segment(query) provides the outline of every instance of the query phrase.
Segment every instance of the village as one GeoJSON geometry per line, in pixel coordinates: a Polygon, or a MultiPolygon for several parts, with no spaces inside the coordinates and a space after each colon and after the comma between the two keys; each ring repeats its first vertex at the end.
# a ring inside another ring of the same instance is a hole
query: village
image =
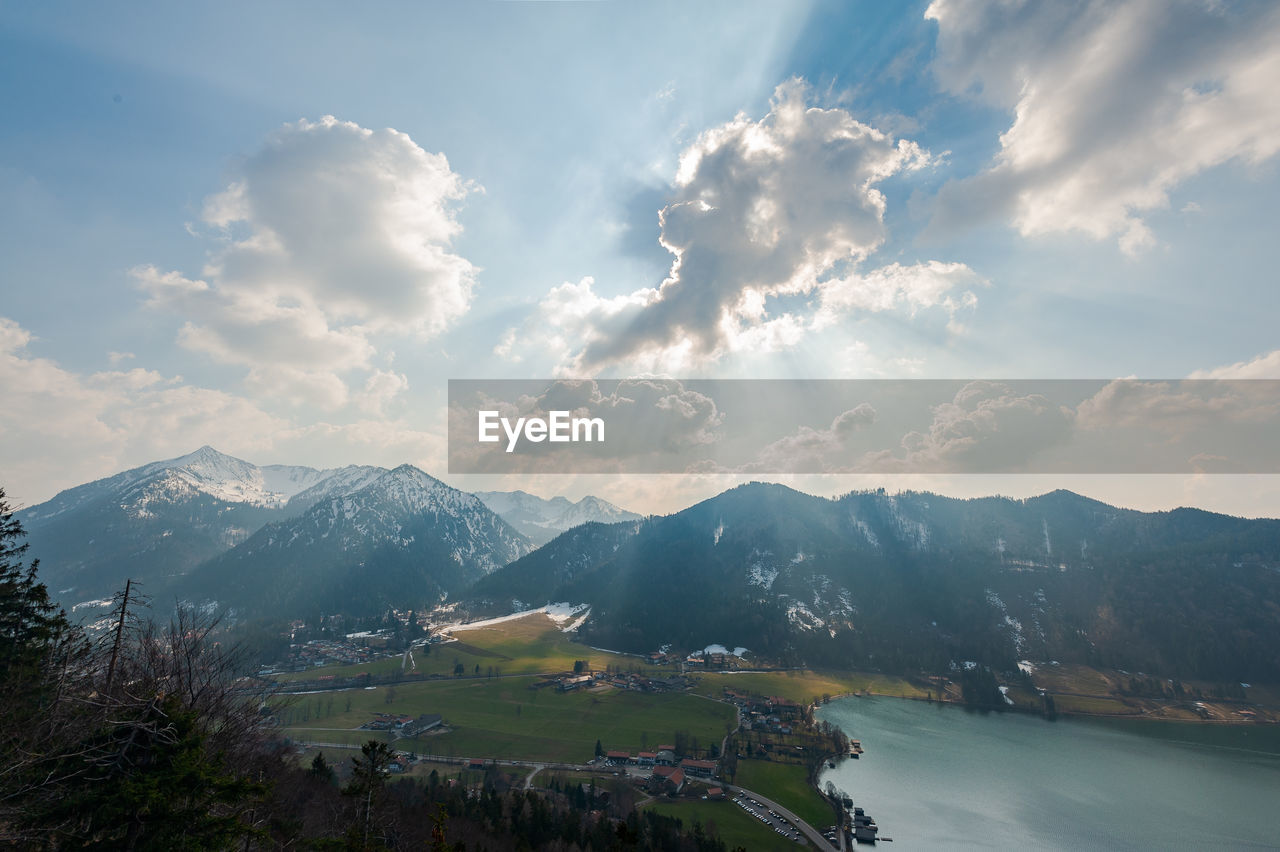
{"type": "Polygon", "coordinates": [[[816,778],[828,761],[846,756],[850,743],[813,717],[816,705],[850,688],[810,672],[792,671],[753,657],[746,649],[713,645],[688,651],[665,646],[643,654],[628,655],[583,646],[556,614],[537,611],[512,617],[437,625],[397,612],[379,629],[320,635],[299,629],[286,658],[260,672],[279,698],[273,715],[306,760],[327,749],[336,767],[350,763],[343,753],[375,738],[392,746],[386,773],[420,782],[461,785],[468,790],[516,788],[567,791],[621,808],[651,808],[661,813],[735,826],[758,840],[760,831],[786,845],[797,842],[839,847],[842,808],[817,789],[816,778]]]}

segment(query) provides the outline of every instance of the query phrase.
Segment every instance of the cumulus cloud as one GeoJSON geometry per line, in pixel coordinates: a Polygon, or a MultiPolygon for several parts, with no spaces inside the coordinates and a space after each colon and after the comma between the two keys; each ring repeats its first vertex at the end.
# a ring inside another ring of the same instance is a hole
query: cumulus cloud
{"type": "Polygon", "coordinates": [[[1211,369],[1195,371],[1188,377],[1192,379],[1280,379],[1280,350],[1274,350],[1268,353],[1262,354],[1253,359],[1211,369]]]}
{"type": "Polygon", "coordinates": [[[402,375],[385,369],[374,372],[353,400],[371,415],[344,422],[313,421],[302,425],[267,411],[245,396],[187,384],[180,377],[140,368],[80,374],[29,352],[34,335],[15,322],[0,316],[0,387],[5,388],[5,404],[0,407],[0,439],[5,447],[2,484],[12,499],[28,506],[52,496],[56,491],[157,459],[179,456],[207,443],[230,454],[265,463],[290,460],[314,465],[319,458],[394,466],[408,461],[439,472],[445,460],[443,432],[426,430],[401,418],[387,416],[392,403],[408,384],[402,375]]]}
{"type": "Polygon", "coordinates": [[[1280,464],[1275,437],[1280,418],[1280,380],[1237,380],[1233,378],[1195,379],[1165,382],[1122,379],[1108,383],[1077,407],[1077,424],[1085,441],[1094,435],[1105,436],[1106,448],[1130,446],[1129,456],[1152,470],[1185,470],[1246,473],[1275,472],[1280,464]]]}
{"type": "Polygon", "coordinates": [[[15,499],[32,502],[93,476],[108,475],[132,464],[187,452],[203,443],[214,444],[231,452],[250,452],[268,447],[269,436],[288,425],[248,400],[220,391],[186,385],[178,379],[145,369],[78,374],[26,351],[33,336],[12,320],[0,318],[0,387],[5,387],[5,404],[0,407],[0,436],[5,446],[5,487],[15,499]]]}
{"type": "Polygon", "coordinates": [[[849,467],[857,435],[876,421],[878,411],[869,403],[862,403],[834,417],[828,429],[817,429],[802,425],[796,431],[765,446],[759,453],[755,462],[744,467],[743,471],[794,471],[817,472],[843,470],[849,467]]]}
{"type": "Polygon", "coordinates": [[[865,470],[892,471],[966,472],[985,471],[1017,472],[1026,469],[1042,452],[1069,442],[1073,432],[1075,413],[1070,407],[1055,404],[1040,393],[1021,393],[1007,385],[998,382],[977,381],[968,383],[957,392],[952,400],[933,407],[933,419],[926,432],[910,431],[901,439],[901,452],[885,451],[867,453],[856,467],[865,470]]]}
{"type": "Polygon", "coordinates": [[[1139,429],[1151,436],[1172,437],[1179,440],[1193,439],[1204,433],[1224,433],[1232,424],[1249,423],[1274,424],[1280,412],[1280,381],[1189,380],[1168,382],[1122,379],[1109,382],[1077,407],[1078,424],[1081,428],[1100,430],[1119,427],[1139,429]]]}
{"type": "Polygon", "coordinates": [[[391,370],[376,370],[366,381],[359,400],[362,409],[375,416],[383,416],[390,404],[408,388],[408,381],[406,376],[391,370]]]}
{"type": "Polygon", "coordinates": [[[877,312],[903,308],[911,315],[924,308],[942,305],[954,321],[958,309],[975,307],[977,298],[972,289],[959,289],[964,287],[983,286],[987,283],[963,263],[929,261],[911,265],[893,264],[863,273],[855,273],[839,278],[832,278],[819,284],[820,305],[813,319],[814,328],[820,328],[839,322],[842,317],[855,312],[877,312]]]}
{"type": "Polygon", "coordinates": [[[1048,3],[1019,0],[935,0],[924,14],[939,25],[935,76],[946,90],[978,97],[1013,114],[1013,123],[1001,136],[999,153],[986,171],[942,188],[936,222],[948,226],[992,213],[1007,216],[1024,236],[1076,230],[1097,239],[1116,238],[1124,252],[1136,253],[1156,241],[1142,214],[1169,205],[1169,192],[1187,178],[1231,160],[1257,165],[1280,150],[1280,100],[1275,97],[1275,81],[1280,78],[1280,7],[1273,3],[1224,3],[1201,0],[1082,0],[1048,3]]]}
{"type": "MultiPolygon", "coordinates": [[[[850,311],[875,312],[906,306],[911,311],[940,304],[953,310],[972,299],[948,295],[953,287],[976,278],[963,264],[895,265],[867,272],[854,271],[884,243],[886,198],[877,185],[889,177],[929,166],[933,158],[914,142],[894,137],[854,119],[848,111],[807,106],[808,89],[801,80],[792,80],[776,88],[768,114],[757,122],[744,114],[702,133],[681,155],[667,205],[659,212],[660,242],[674,258],[667,278],[659,285],[616,296],[601,295],[590,278],[551,289],[523,331],[524,343],[556,354],[563,372],[580,374],[622,362],[639,369],[675,372],[734,351],[771,351],[794,345],[809,331],[829,325],[850,311]]],[[[509,334],[495,351],[512,357],[515,341],[509,334]]]]}
{"type": "Polygon", "coordinates": [[[374,131],[327,116],[318,122],[302,121],[285,125],[268,138],[263,148],[239,163],[229,187],[205,200],[201,221],[216,243],[198,279],[144,264],[133,272],[151,307],[168,309],[188,318],[177,336],[182,345],[223,363],[247,366],[249,389],[331,409],[349,400],[346,372],[372,369],[376,335],[412,335],[423,339],[439,334],[469,309],[476,269],[451,248],[461,228],[456,219],[457,204],[476,187],[451,171],[444,155],[427,153],[405,134],[392,129],[374,131]]]}

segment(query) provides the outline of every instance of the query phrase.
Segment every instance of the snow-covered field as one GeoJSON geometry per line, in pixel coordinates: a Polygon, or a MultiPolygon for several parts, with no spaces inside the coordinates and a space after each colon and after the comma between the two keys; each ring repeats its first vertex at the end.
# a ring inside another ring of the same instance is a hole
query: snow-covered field
{"type": "Polygon", "coordinates": [[[565,623],[577,617],[576,621],[565,630],[575,629],[587,617],[583,613],[590,608],[588,604],[572,604],[568,602],[559,602],[532,609],[525,610],[489,619],[467,623],[459,622],[442,626],[441,632],[446,633],[481,628],[522,618],[537,613],[544,613],[558,625],[563,627],[565,623]]]}

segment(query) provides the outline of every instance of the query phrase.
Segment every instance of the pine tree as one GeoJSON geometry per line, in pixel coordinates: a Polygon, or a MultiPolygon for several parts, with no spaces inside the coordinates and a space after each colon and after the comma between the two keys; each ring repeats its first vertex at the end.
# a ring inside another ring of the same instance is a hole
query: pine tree
{"type": "Polygon", "coordinates": [[[49,599],[46,587],[37,580],[38,559],[24,565],[28,546],[23,528],[5,499],[5,492],[0,488],[0,695],[32,697],[31,689],[38,689],[47,681],[48,667],[54,662],[67,641],[77,635],[62,612],[49,599]]]}
{"type": "Polygon", "coordinates": [[[374,830],[374,811],[381,804],[389,766],[395,755],[387,743],[371,739],[361,746],[361,758],[352,758],[353,772],[352,777],[344,791],[356,801],[360,818],[351,826],[352,832],[358,832],[362,849],[367,849],[374,830]]]}
{"type": "Polygon", "coordinates": [[[333,780],[334,772],[325,758],[323,752],[317,752],[311,764],[310,770],[312,775],[327,781],[333,780]]]}
{"type": "Polygon", "coordinates": [[[75,740],[83,707],[69,698],[81,691],[91,669],[87,659],[90,647],[82,634],[50,600],[45,586],[37,581],[38,559],[27,564],[25,534],[0,488],[0,771],[0,841],[34,837],[30,832],[16,832],[14,825],[33,802],[54,797],[64,774],[58,771],[56,756],[66,743],[75,740]]]}

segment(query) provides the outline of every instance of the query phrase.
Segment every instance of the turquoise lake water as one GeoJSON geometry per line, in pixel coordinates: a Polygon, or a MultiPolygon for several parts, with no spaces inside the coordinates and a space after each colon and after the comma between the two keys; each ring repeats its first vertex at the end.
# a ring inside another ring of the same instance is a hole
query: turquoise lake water
{"type": "Polygon", "coordinates": [[[832,701],[817,714],[862,741],[866,752],[859,760],[846,760],[822,774],[850,795],[895,842],[879,846],[888,850],[988,847],[1011,849],[1197,849],[1280,848],[1280,726],[1210,726],[1130,720],[1059,719],[1055,722],[1020,714],[979,714],[951,706],[883,697],[850,697],[832,701]]]}

